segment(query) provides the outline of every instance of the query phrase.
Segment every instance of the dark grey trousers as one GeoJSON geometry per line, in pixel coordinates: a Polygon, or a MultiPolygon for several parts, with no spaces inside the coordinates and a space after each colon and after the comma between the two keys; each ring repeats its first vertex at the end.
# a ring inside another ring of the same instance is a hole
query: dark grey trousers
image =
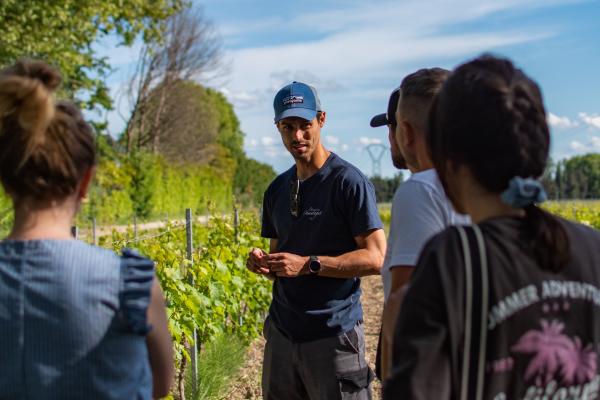
{"type": "Polygon", "coordinates": [[[359,324],[349,332],[339,336],[301,343],[295,343],[286,338],[267,318],[263,332],[266,339],[263,366],[262,382],[263,400],[371,400],[370,383],[374,376],[365,359],[365,343],[363,325],[359,324]]]}

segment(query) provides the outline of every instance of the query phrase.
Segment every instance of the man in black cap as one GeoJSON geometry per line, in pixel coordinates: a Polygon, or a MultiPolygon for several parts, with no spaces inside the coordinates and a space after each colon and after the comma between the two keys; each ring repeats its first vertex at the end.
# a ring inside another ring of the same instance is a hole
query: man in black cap
{"type": "Polygon", "coordinates": [[[406,161],[403,157],[399,149],[395,139],[396,122],[395,117],[400,91],[400,86],[392,91],[389,98],[387,112],[385,113],[379,114],[373,117],[370,122],[370,126],[373,127],[388,126],[388,139],[390,144],[391,156],[394,167],[401,170],[407,169],[406,161]]]}
{"type": "Polygon", "coordinates": [[[246,267],[253,272],[274,277],[273,298],[264,328],[266,341],[263,365],[262,386],[264,399],[277,400],[311,400],[350,399],[365,400],[371,398],[370,383],[373,375],[365,359],[365,346],[359,277],[379,273],[385,251],[385,238],[378,212],[373,185],[357,168],[324,147],[320,139],[326,118],[315,89],[303,83],[293,82],[280,90],[274,98],[275,122],[285,147],[294,158],[294,165],[275,179],[264,193],[261,235],[270,239],[270,253],[255,248],[249,255],[246,267]]]}
{"type": "Polygon", "coordinates": [[[445,194],[429,156],[425,135],[429,108],[434,98],[440,90],[450,71],[438,67],[419,70],[406,76],[399,87],[391,93],[386,114],[380,114],[372,118],[371,123],[373,127],[387,125],[393,162],[395,167],[401,169],[409,169],[412,174],[410,178],[399,187],[393,197],[390,228],[385,259],[381,274],[383,282],[385,303],[382,319],[382,332],[378,349],[379,368],[379,376],[383,381],[389,372],[393,331],[402,299],[402,290],[409,280],[422,248],[432,236],[451,225],[470,223],[468,218],[455,212],[445,194]]]}

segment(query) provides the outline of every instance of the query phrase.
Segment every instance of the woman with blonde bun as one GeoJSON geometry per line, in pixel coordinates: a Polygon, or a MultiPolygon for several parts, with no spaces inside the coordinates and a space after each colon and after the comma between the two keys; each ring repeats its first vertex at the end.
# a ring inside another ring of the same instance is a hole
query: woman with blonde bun
{"type": "Polygon", "coordinates": [[[124,251],[123,256],[73,239],[69,231],[93,176],[96,161],[94,135],[78,108],[68,101],[54,101],[53,93],[62,81],[56,70],[41,61],[22,60],[0,72],[0,182],[14,205],[14,223],[9,236],[0,242],[0,399],[150,399],[168,395],[173,375],[172,350],[162,291],[154,273],[153,262],[131,251],[124,251]]]}

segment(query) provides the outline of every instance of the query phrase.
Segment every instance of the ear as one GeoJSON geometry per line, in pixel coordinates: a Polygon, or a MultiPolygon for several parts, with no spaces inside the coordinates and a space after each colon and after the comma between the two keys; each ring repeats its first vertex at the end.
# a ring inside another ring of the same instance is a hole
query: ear
{"type": "Polygon", "coordinates": [[[95,174],[96,168],[94,167],[90,167],[90,168],[86,170],[79,185],[78,194],[79,199],[83,199],[87,197],[88,192],[92,179],[95,174]]]}
{"type": "Polygon", "coordinates": [[[402,142],[404,148],[414,147],[416,140],[416,132],[414,128],[410,122],[406,120],[401,120],[400,125],[404,135],[399,135],[402,142]]]}
{"type": "Polygon", "coordinates": [[[320,127],[322,128],[324,126],[326,119],[326,112],[322,111],[321,117],[319,121],[318,122],[320,127]]]}
{"type": "Polygon", "coordinates": [[[405,124],[406,136],[409,144],[413,146],[416,141],[417,137],[418,134],[413,125],[409,121],[405,120],[404,122],[405,124]]]}

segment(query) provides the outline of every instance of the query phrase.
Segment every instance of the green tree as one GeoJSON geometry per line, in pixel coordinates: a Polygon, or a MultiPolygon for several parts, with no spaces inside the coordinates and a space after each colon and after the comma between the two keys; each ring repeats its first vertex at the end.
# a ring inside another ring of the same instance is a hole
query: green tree
{"type": "Polygon", "coordinates": [[[558,187],[556,183],[555,177],[558,172],[559,164],[554,162],[551,158],[549,158],[545,171],[540,179],[546,191],[549,198],[554,199],[558,198],[558,187]]]}
{"type": "Polygon", "coordinates": [[[98,107],[109,109],[112,103],[107,87],[104,81],[110,70],[106,58],[99,56],[93,45],[101,39],[113,35],[124,45],[131,45],[140,33],[145,41],[154,40],[161,36],[162,28],[161,22],[186,5],[186,0],[105,0],[101,1],[83,0],[1,0],[0,5],[0,24],[2,31],[0,38],[0,66],[5,66],[24,56],[43,59],[59,68],[64,78],[63,90],[68,97],[77,98],[90,109],[98,107]]]}
{"type": "Polygon", "coordinates": [[[586,155],[576,156],[564,161],[564,169],[562,172],[562,177],[564,184],[564,190],[566,197],[573,199],[577,198],[582,199],[591,199],[600,198],[600,153],[591,153],[586,155]]]}
{"type": "MultiPolygon", "coordinates": [[[[149,121],[135,121],[134,124],[145,127],[145,131],[134,131],[132,139],[136,144],[135,148],[140,151],[151,152],[162,155],[169,161],[179,163],[185,163],[208,164],[215,156],[214,146],[219,134],[219,115],[213,100],[213,96],[203,86],[191,81],[179,81],[172,84],[169,95],[162,99],[162,87],[155,88],[148,97],[148,102],[145,106],[146,111],[145,118],[152,120],[160,112],[160,117],[155,125],[149,121]],[[154,134],[149,134],[148,130],[156,130],[154,134]],[[154,141],[156,135],[159,139],[154,141]]],[[[126,136],[124,136],[122,142],[126,141],[126,136]]]]}
{"type": "Polygon", "coordinates": [[[244,134],[241,130],[239,121],[235,113],[233,106],[227,100],[223,94],[208,87],[207,93],[216,111],[218,122],[218,133],[216,141],[217,143],[228,150],[230,154],[236,162],[235,174],[233,180],[233,189],[237,200],[246,206],[256,206],[261,204],[264,192],[270,183],[275,178],[276,173],[270,165],[258,161],[247,157],[243,148],[244,138],[244,134]]]}
{"type": "Polygon", "coordinates": [[[156,190],[157,177],[159,172],[152,156],[148,154],[137,153],[129,157],[129,163],[131,170],[131,184],[129,194],[132,201],[134,216],[145,219],[151,216],[153,207],[153,195],[156,190]]]}
{"type": "MultiPolygon", "coordinates": [[[[276,174],[269,165],[247,158],[243,148],[244,135],[241,130],[239,121],[232,106],[220,92],[191,81],[179,81],[171,85],[171,92],[162,106],[163,113],[158,126],[158,153],[171,163],[180,164],[209,165],[228,182],[233,182],[232,190],[239,202],[246,206],[260,204],[264,191],[276,174]]],[[[154,148],[154,135],[136,131],[131,139],[139,143],[140,150],[151,153],[154,148]]],[[[156,88],[149,97],[149,102],[146,107],[146,116],[154,116],[159,103],[161,88],[156,88]]],[[[151,124],[134,121],[133,126],[151,126],[151,124]]],[[[127,139],[125,134],[120,143],[125,143],[127,139]]]]}
{"type": "Polygon", "coordinates": [[[96,146],[97,156],[102,159],[115,160],[119,159],[121,152],[120,146],[116,140],[110,135],[99,132],[96,135],[96,146]]]}
{"type": "Polygon", "coordinates": [[[234,187],[234,192],[238,201],[245,206],[259,206],[262,202],[264,193],[271,181],[276,177],[276,173],[270,165],[248,158],[245,155],[239,158],[233,183],[234,187]]]}
{"type": "Polygon", "coordinates": [[[563,171],[564,169],[563,162],[557,162],[555,171],[554,176],[554,182],[556,190],[556,198],[557,200],[561,200],[564,196],[564,192],[563,187],[564,184],[563,179],[563,171]]]}
{"type": "Polygon", "coordinates": [[[204,15],[200,8],[186,8],[166,19],[163,24],[164,36],[149,41],[142,47],[134,73],[130,81],[128,90],[132,104],[132,115],[126,126],[124,134],[127,150],[132,151],[136,145],[132,137],[138,136],[138,148],[141,141],[150,144],[152,154],[158,154],[162,137],[160,127],[170,112],[168,105],[176,104],[172,98],[181,82],[197,81],[208,75],[219,75],[221,68],[221,43],[212,23],[204,15]]]}
{"type": "Polygon", "coordinates": [[[390,178],[385,178],[377,176],[371,177],[370,180],[374,186],[376,194],[377,202],[388,202],[392,201],[393,196],[397,188],[401,185],[403,181],[403,177],[402,173],[397,173],[394,177],[390,178]]]}
{"type": "Polygon", "coordinates": [[[216,112],[217,117],[218,129],[217,143],[228,149],[233,157],[239,161],[239,159],[245,157],[243,146],[244,140],[244,135],[240,128],[240,124],[232,105],[227,100],[223,94],[215,90],[208,88],[206,91],[207,96],[210,100],[216,112]]]}

